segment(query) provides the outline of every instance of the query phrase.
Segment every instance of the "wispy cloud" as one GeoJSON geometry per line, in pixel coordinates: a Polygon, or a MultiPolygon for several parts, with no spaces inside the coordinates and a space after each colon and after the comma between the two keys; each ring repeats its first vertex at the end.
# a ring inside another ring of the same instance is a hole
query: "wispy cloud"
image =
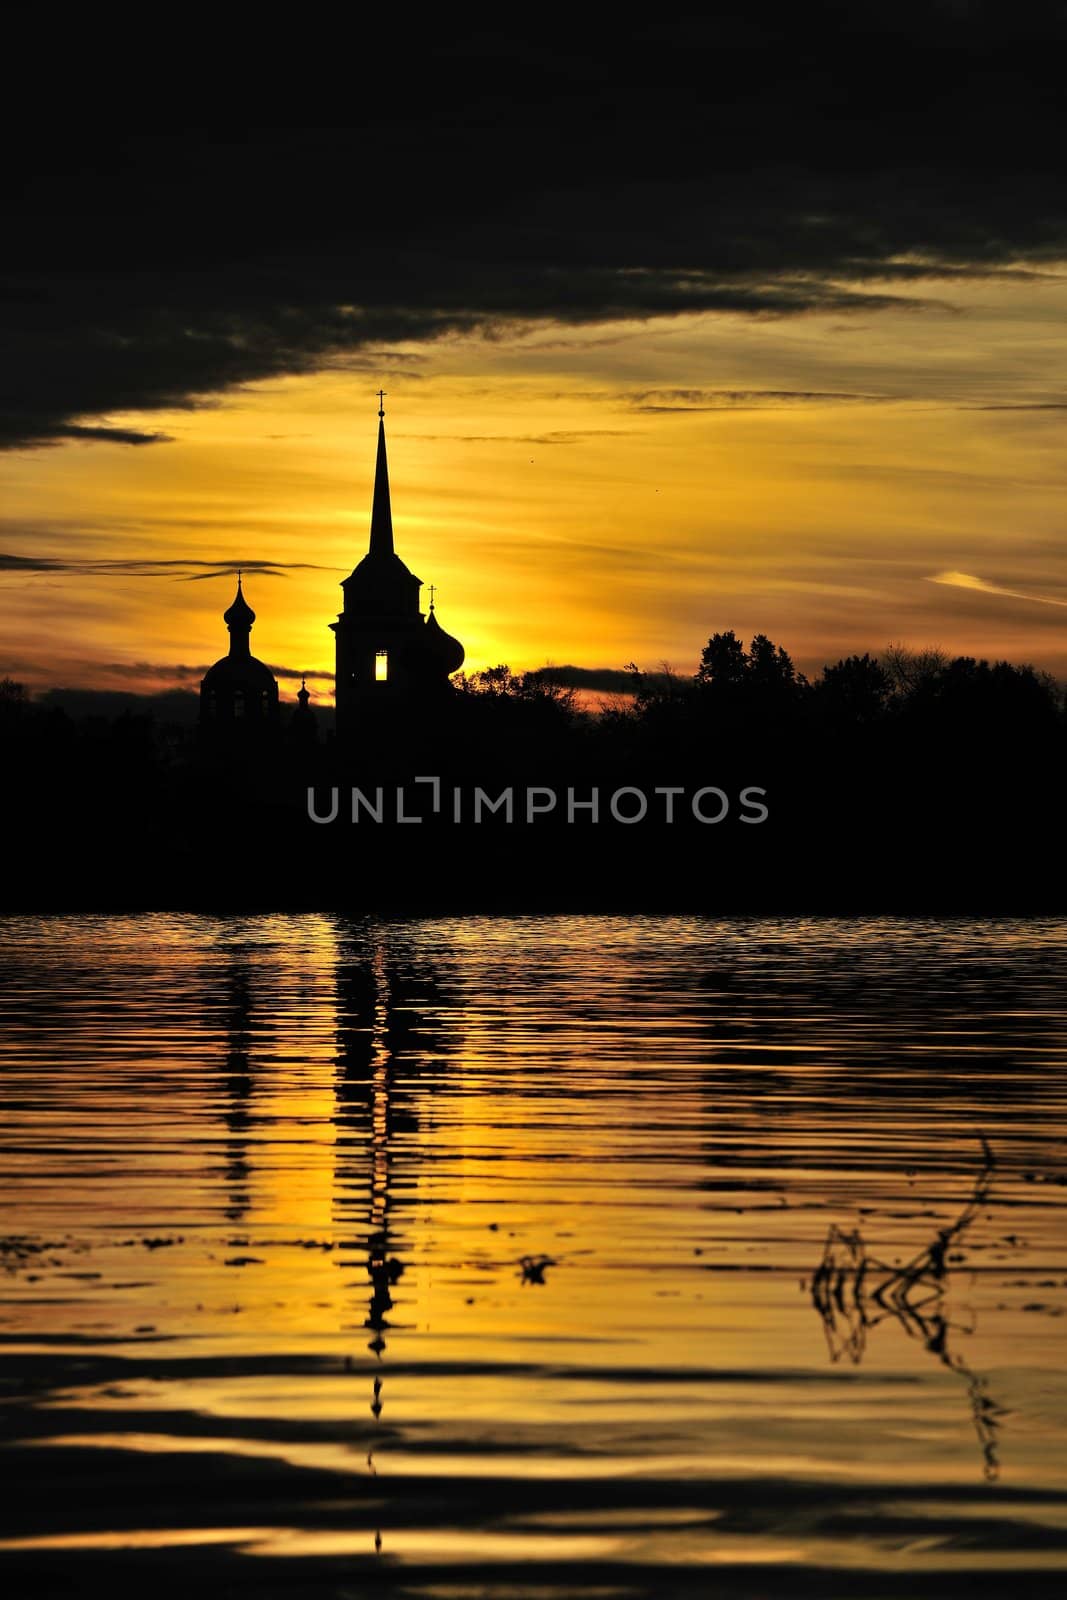
{"type": "Polygon", "coordinates": [[[224,561],[209,561],[191,558],[85,558],[76,560],[0,553],[0,574],[11,573],[23,576],[35,574],[50,575],[110,575],[122,577],[171,577],[183,581],[195,581],[233,573],[238,570],[263,576],[286,576],[288,572],[299,570],[341,570],[315,563],[233,559],[224,561]]]}
{"type": "Polygon", "coordinates": [[[1067,410],[1067,400],[1052,401],[988,403],[972,407],[971,409],[986,411],[1059,411],[1067,410]]]}
{"type": "Polygon", "coordinates": [[[577,430],[558,430],[535,434],[493,434],[471,435],[437,434],[405,434],[404,438],[430,442],[467,443],[494,443],[544,446],[571,445],[592,437],[620,437],[629,435],[633,430],[619,429],[592,428],[577,430]]]}
{"type": "Polygon", "coordinates": [[[644,413],[729,411],[790,408],[799,406],[842,404],[865,405],[888,404],[905,397],[853,392],[780,389],[665,388],[634,392],[626,397],[629,407],[644,413]]]}
{"type": "MultiPolygon", "coordinates": [[[[68,658],[58,666],[58,674],[85,681],[113,680],[118,682],[188,684],[198,684],[212,663],[163,663],[144,660],[111,661],[95,659],[72,660],[68,658]]],[[[269,663],[270,670],[279,680],[298,681],[306,677],[309,682],[333,683],[335,675],[332,671],[269,663]]],[[[6,656],[0,668],[0,674],[25,674],[31,677],[39,676],[39,662],[6,656]]]]}
{"type": "Polygon", "coordinates": [[[929,575],[927,581],[951,587],[988,594],[1061,607],[1067,607],[1067,600],[1028,592],[993,584],[976,575],[955,571],[946,571],[933,575],[929,575]]]}

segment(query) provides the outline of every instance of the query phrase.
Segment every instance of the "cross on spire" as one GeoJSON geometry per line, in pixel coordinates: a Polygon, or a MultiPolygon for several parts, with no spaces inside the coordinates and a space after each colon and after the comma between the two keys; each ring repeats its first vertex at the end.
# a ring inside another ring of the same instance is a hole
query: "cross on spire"
{"type": "Polygon", "coordinates": [[[380,419],[384,417],[384,399],[386,396],[386,392],[380,389],[377,393],[379,398],[380,405],[379,414],[380,419]]]}
{"type": "Polygon", "coordinates": [[[430,604],[429,610],[433,612],[435,608],[434,596],[437,590],[437,586],[433,584],[429,584],[430,604]]]}

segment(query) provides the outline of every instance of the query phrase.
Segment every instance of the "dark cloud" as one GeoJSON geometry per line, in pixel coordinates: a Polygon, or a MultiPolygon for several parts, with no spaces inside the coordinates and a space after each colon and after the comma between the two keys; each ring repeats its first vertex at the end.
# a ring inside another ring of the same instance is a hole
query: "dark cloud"
{"type": "MultiPolygon", "coordinates": [[[[154,681],[170,682],[176,685],[198,684],[213,663],[190,664],[149,662],[144,660],[115,662],[87,660],[65,663],[63,669],[87,678],[101,678],[144,683],[154,681]]],[[[306,669],[271,663],[269,668],[279,680],[300,682],[305,676],[309,683],[333,684],[335,674],[330,671],[306,669]]],[[[7,661],[3,671],[10,674],[29,671],[31,675],[37,670],[37,664],[29,662],[7,661]]],[[[59,686],[42,692],[42,697],[62,693],[77,694],[88,691],[59,686]]]]}
{"type": "Polygon", "coordinates": [[[334,683],[335,675],[332,671],[322,670],[302,669],[271,663],[270,668],[277,678],[284,680],[300,680],[306,678],[309,682],[334,683]]]}
{"type": "Polygon", "coordinates": [[[421,18],[416,45],[407,22],[361,20],[362,59],[375,64],[344,97],[364,120],[358,127],[285,130],[242,127],[92,137],[36,117],[7,178],[0,317],[6,359],[0,384],[0,442],[12,448],[73,439],[160,443],[150,429],[114,427],[113,417],[195,406],[252,382],[348,363],[377,376],[416,364],[406,346],[473,331],[498,339],[514,330],[721,311],[757,317],[866,312],[951,294],[953,282],[1040,271],[1067,251],[1061,69],[1067,17],[1059,4],[898,0],[892,7],[823,2],[797,7],[793,24],[755,20],[728,3],[697,17],[582,34],[573,16],[556,46],[472,24],[421,18]]]}
{"type": "MultiPolygon", "coordinates": [[[[125,713],[151,716],[157,724],[193,728],[199,720],[199,692],[191,688],[176,688],[150,692],[140,692],[130,689],[88,689],[63,686],[53,686],[36,692],[32,697],[35,703],[46,709],[62,710],[75,721],[103,718],[111,720],[125,713]]],[[[326,719],[326,726],[332,717],[332,707],[320,706],[313,694],[312,699],[317,712],[326,719]]]]}
{"type": "MultiPolygon", "coordinates": [[[[534,675],[544,677],[547,681],[571,688],[608,693],[634,693],[635,679],[631,671],[613,668],[587,668],[566,664],[538,669],[534,675]]],[[[644,676],[646,684],[665,684],[668,680],[664,673],[651,673],[644,676]]]]}
{"type": "Polygon", "coordinates": [[[80,670],[87,676],[97,676],[143,682],[147,680],[160,679],[181,683],[189,681],[199,682],[212,663],[203,663],[198,665],[180,664],[162,665],[141,660],[134,662],[85,662],[80,664],[80,670]]]}
{"type": "Polygon", "coordinates": [[[191,690],[175,689],[150,694],[124,690],[84,689],[56,686],[44,690],[32,696],[36,703],[44,708],[62,711],[75,720],[102,718],[113,719],[125,713],[148,715],[162,723],[191,727],[199,720],[199,694],[191,690]]]}
{"type": "Polygon", "coordinates": [[[42,431],[37,437],[29,436],[23,443],[29,446],[41,446],[67,440],[81,440],[89,442],[107,442],[135,446],[172,442],[173,436],[162,432],[148,432],[132,429],[100,425],[57,424],[44,421],[42,431]]]}

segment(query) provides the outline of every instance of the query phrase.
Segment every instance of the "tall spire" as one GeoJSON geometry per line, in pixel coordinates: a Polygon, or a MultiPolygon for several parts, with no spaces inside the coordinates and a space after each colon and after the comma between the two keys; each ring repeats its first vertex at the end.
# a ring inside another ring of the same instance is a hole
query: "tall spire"
{"type": "Polygon", "coordinates": [[[393,555],[394,548],[384,423],[384,391],[379,391],[380,408],[376,466],[369,548],[370,555],[393,555]]]}

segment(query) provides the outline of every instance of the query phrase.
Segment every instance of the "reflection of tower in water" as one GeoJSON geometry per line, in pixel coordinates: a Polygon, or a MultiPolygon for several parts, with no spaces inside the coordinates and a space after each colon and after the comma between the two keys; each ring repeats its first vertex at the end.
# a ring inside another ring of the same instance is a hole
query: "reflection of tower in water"
{"type": "Polygon", "coordinates": [[[226,1042],[224,1122],[228,1131],[224,1180],[228,1203],[224,1211],[229,1222],[238,1223],[244,1220],[249,1209],[251,1194],[251,1170],[248,1154],[249,1136],[253,1121],[250,1105],[253,1091],[253,1079],[249,1060],[251,1000],[247,955],[243,950],[234,952],[227,978],[225,1020],[226,1042]]]}
{"type": "MultiPolygon", "coordinates": [[[[394,1202],[396,1146],[418,1125],[411,1104],[398,1085],[399,1072],[414,1070],[417,1041],[422,1049],[421,1020],[412,1002],[428,988],[389,955],[385,939],[375,937],[360,951],[342,955],[337,971],[337,1042],[335,1195],[334,1206],[338,1264],[348,1272],[358,1263],[366,1267],[370,1292],[364,1326],[370,1333],[367,1346],[380,1363],[385,1353],[394,1305],[393,1292],[404,1271],[392,1208],[394,1202]]],[[[370,1411],[377,1420],[383,1409],[383,1372],[374,1376],[370,1411]]]]}

